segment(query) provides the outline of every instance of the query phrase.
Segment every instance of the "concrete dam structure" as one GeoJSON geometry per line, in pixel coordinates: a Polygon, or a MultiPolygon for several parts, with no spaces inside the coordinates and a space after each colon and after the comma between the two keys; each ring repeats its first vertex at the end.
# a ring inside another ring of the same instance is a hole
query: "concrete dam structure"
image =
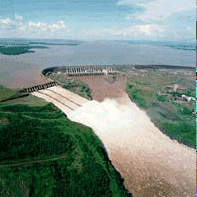
{"type": "MultiPolygon", "coordinates": [[[[86,99],[65,89],[60,86],[59,82],[55,81],[49,81],[51,82],[30,87],[24,88],[18,92],[21,93],[30,93],[35,96],[43,99],[49,102],[51,102],[57,107],[62,110],[65,114],[70,114],[70,113],[89,101],[89,100],[86,99]]],[[[68,76],[72,76],[93,75],[105,75],[115,73],[118,71],[114,71],[111,67],[103,66],[63,66],[61,67],[55,67],[47,68],[43,70],[41,76],[47,78],[48,75],[52,73],[63,73],[68,76]]]]}
{"type": "Polygon", "coordinates": [[[47,102],[51,102],[57,107],[60,109],[67,115],[74,111],[80,107],[84,104],[90,101],[70,91],[65,89],[60,86],[54,86],[46,89],[45,89],[40,90],[30,93],[35,96],[43,99],[47,101],[47,102]]]}
{"type": "MultiPolygon", "coordinates": [[[[58,81],[52,81],[45,84],[43,84],[26,88],[24,88],[19,92],[24,93],[30,93],[33,95],[43,99],[49,102],[51,102],[57,107],[63,111],[67,115],[89,101],[89,100],[86,99],[68,90],[61,87],[58,81]]],[[[117,71],[114,71],[111,67],[103,66],[63,66],[61,67],[55,67],[47,68],[43,70],[41,76],[47,78],[48,75],[52,73],[63,73],[68,76],[72,76],[93,75],[105,75],[110,74],[117,73],[117,71]]]]}
{"type": "Polygon", "coordinates": [[[112,67],[104,66],[94,66],[90,65],[92,66],[71,66],[53,67],[44,69],[42,73],[45,76],[52,73],[63,73],[68,76],[75,76],[92,75],[105,75],[109,74],[118,73],[112,67]]]}

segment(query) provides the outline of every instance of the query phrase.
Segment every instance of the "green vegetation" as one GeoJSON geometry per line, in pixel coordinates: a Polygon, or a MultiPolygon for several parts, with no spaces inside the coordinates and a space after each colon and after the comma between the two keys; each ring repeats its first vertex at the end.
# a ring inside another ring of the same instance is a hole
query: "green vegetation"
{"type": "Polygon", "coordinates": [[[5,55],[18,55],[26,53],[32,53],[35,52],[30,50],[33,48],[48,48],[44,46],[0,46],[0,53],[4,54],[5,55]]]}
{"type": "Polygon", "coordinates": [[[42,99],[35,97],[30,94],[21,94],[16,92],[18,91],[11,89],[10,89],[0,85],[0,103],[5,104],[26,104],[32,106],[43,106],[47,104],[47,102],[42,99]]]}
{"type": "Polygon", "coordinates": [[[59,82],[62,86],[62,87],[71,91],[87,99],[92,99],[91,96],[91,91],[87,85],[88,84],[86,84],[78,79],[74,78],[68,77],[62,74],[53,73],[48,77],[59,82]]]}
{"type": "Polygon", "coordinates": [[[91,196],[105,197],[111,196],[116,197],[129,196],[123,185],[123,181],[118,173],[112,165],[101,142],[89,127],[73,122],[66,118],[62,112],[56,109],[52,103],[42,106],[32,106],[21,104],[0,104],[0,148],[1,152],[0,165],[0,196],[6,197],[37,196],[59,196],[64,197],[71,196],[75,197],[82,196],[86,197],[91,196]]]}
{"type": "Polygon", "coordinates": [[[104,76],[104,79],[108,82],[112,84],[116,82],[120,79],[120,75],[118,74],[109,74],[106,76],[104,76]]]}
{"type": "Polygon", "coordinates": [[[30,96],[18,98],[11,100],[9,100],[2,103],[5,104],[26,104],[30,106],[43,106],[47,104],[48,103],[44,100],[34,96],[30,94],[28,95],[30,96]]]}
{"type": "Polygon", "coordinates": [[[7,99],[15,95],[16,93],[14,90],[6,88],[6,87],[0,85],[0,101],[3,100],[7,99]]]}
{"type": "Polygon", "coordinates": [[[195,76],[188,74],[180,73],[179,75],[175,75],[172,71],[168,70],[167,71],[155,70],[150,69],[146,71],[142,70],[132,71],[128,76],[127,91],[132,101],[137,102],[138,106],[146,110],[151,119],[158,128],[163,132],[173,139],[175,139],[189,146],[194,148],[196,144],[196,129],[195,114],[193,113],[195,110],[195,102],[187,102],[179,103],[174,100],[178,97],[181,98],[182,93],[188,96],[195,96],[195,87],[192,82],[195,80],[195,76]],[[173,84],[177,84],[185,87],[185,90],[181,93],[178,92],[166,93],[165,86],[173,84]]]}

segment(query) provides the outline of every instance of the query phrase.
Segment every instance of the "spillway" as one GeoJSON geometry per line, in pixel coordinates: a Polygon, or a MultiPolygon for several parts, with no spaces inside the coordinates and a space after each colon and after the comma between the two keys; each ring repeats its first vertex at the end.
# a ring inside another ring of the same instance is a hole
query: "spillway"
{"type": "Polygon", "coordinates": [[[57,107],[63,111],[66,115],[68,115],[73,111],[77,109],[84,104],[90,101],[68,90],[64,89],[60,86],[56,86],[45,89],[30,93],[35,96],[43,99],[47,101],[47,102],[51,102],[57,107]]]}
{"type": "Polygon", "coordinates": [[[54,86],[50,88],[49,89],[49,90],[53,90],[53,91],[62,95],[66,97],[80,105],[82,105],[88,102],[89,100],[82,97],[68,90],[63,88],[60,86],[54,86]]]}
{"type": "Polygon", "coordinates": [[[91,101],[70,114],[69,117],[72,121],[79,122],[93,128],[94,131],[104,144],[110,159],[115,167],[120,173],[124,179],[125,187],[136,197],[191,197],[195,196],[195,185],[196,181],[195,170],[195,161],[196,159],[195,150],[170,139],[170,138],[162,133],[151,121],[145,112],[137,107],[137,105],[131,102],[126,92],[121,98],[104,100],[103,102],[91,101]]]}

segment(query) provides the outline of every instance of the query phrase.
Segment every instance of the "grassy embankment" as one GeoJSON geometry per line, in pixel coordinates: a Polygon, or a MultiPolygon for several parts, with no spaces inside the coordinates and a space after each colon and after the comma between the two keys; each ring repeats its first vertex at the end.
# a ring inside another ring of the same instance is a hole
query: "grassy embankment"
{"type": "Polygon", "coordinates": [[[88,84],[86,84],[78,79],[74,78],[68,77],[62,74],[53,73],[48,76],[46,77],[48,77],[59,82],[62,86],[62,87],[71,91],[74,93],[75,93],[85,98],[90,100],[92,99],[91,96],[91,91],[87,85],[88,84]]]}
{"type": "Polygon", "coordinates": [[[183,73],[175,74],[169,70],[166,71],[156,70],[155,71],[151,69],[147,73],[143,73],[139,71],[131,71],[128,75],[127,91],[132,101],[137,102],[138,106],[147,111],[148,114],[156,126],[163,132],[173,139],[175,139],[191,147],[195,148],[196,142],[196,129],[195,114],[193,113],[195,110],[195,102],[190,103],[186,106],[183,104],[173,101],[173,98],[179,96],[179,97],[183,94],[195,97],[195,87],[193,83],[195,76],[191,75],[187,75],[183,73]],[[166,93],[165,86],[174,84],[178,84],[185,87],[186,89],[182,94],[176,93],[171,93],[172,102],[168,97],[164,95],[160,95],[157,93],[166,93]]]}
{"type": "MultiPolygon", "coordinates": [[[[15,197],[28,196],[76,196],[100,196],[112,196],[116,197],[128,195],[124,187],[120,176],[114,168],[108,158],[102,143],[93,132],[90,128],[71,121],[64,116],[61,111],[57,110],[52,104],[47,104],[43,106],[32,106],[21,104],[4,104],[0,103],[0,148],[1,152],[0,167],[0,196],[11,196],[15,197]],[[17,164],[13,166],[6,166],[11,164],[17,164]]],[[[41,104],[44,105],[42,100],[41,104]]]]}
{"type": "Polygon", "coordinates": [[[0,102],[1,102],[4,104],[27,104],[31,106],[42,106],[47,104],[48,103],[43,100],[33,96],[30,94],[18,94],[16,90],[10,89],[0,85],[0,102]],[[3,102],[1,101],[5,101],[3,102]]]}
{"type": "Polygon", "coordinates": [[[13,97],[16,93],[16,91],[11,89],[9,89],[5,87],[0,85],[0,101],[13,97]]]}

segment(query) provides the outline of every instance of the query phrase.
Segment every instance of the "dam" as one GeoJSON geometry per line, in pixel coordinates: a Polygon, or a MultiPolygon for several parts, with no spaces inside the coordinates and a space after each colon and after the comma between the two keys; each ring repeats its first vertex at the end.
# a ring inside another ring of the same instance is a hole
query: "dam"
{"type": "MultiPolygon", "coordinates": [[[[38,85],[29,87],[26,87],[18,91],[18,93],[29,93],[35,96],[43,99],[49,102],[51,102],[57,107],[60,109],[67,115],[89,101],[89,100],[86,99],[68,90],[61,87],[59,82],[57,81],[50,81],[50,82],[43,84],[38,85]]],[[[111,67],[103,66],[95,66],[89,65],[91,66],[69,66],[55,67],[47,68],[42,71],[41,77],[43,77],[49,80],[47,76],[52,73],[56,73],[58,74],[63,73],[68,76],[72,76],[101,75],[105,75],[117,73],[118,72],[111,67]]]]}
{"type": "MultiPolygon", "coordinates": [[[[29,93],[35,96],[43,99],[49,102],[51,102],[57,107],[60,109],[67,115],[74,111],[90,100],[88,100],[68,90],[61,87],[59,82],[57,81],[49,81],[51,82],[30,87],[22,88],[24,89],[19,90],[19,93],[29,93]]],[[[68,76],[72,76],[101,75],[105,75],[117,73],[112,67],[102,66],[93,66],[89,65],[91,66],[69,66],[55,67],[47,68],[42,71],[41,77],[48,79],[47,76],[52,73],[56,73],[58,74],[63,73],[68,76]]]]}
{"type": "MultiPolygon", "coordinates": [[[[30,93],[35,96],[43,99],[49,102],[51,102],[57,107],[60,109],[67,115],[74,111],[86,103],[90,101],[68,90],[63,88],[59,85],[62,85],[57,81],[49,81],[51,82],[30,87],[23,88],[23,89],[18,92],[21,93],[30,93]]],[[[104,66],[98,66],[100,65],[94,66],[90,65],[88,66],[69,66],[55,67],[47,68],[42,71],[41,77],[48,79],[47,76],[52,73],[56,73],[58,74],[63,73],[67,76],[76,76],[105,75],[118,73],[119,72],[113,69],[115,68],[104,66]]]]}
{"type": "Polygon", "coordinates": [[[68,76],[76,76],[93,75],[104,75],[117,73],[117,72],[114,68],[114,67],[95,65],[88,65],[84,66],[69,66],[53,67],[44,69],[42,73],[45,77],[46,76],[51,73],[63,73],[68,76]]]}

